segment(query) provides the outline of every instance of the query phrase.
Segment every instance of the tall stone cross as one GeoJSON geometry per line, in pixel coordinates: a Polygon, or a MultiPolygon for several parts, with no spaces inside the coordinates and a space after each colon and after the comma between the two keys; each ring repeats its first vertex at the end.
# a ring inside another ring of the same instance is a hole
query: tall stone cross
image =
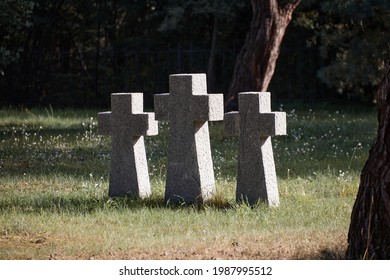
{"type": "Polygon", "coordinates": [[[192,203],[197,202],[201,203],[212,197],[215,191],[214,173],[211,152],[209,133],[208,121],[216,121],[223,120],[223,94],[207,94],[206,74],[180,74],[169,76],[169,87],[170,93],[154,95],[156,120],[166,120],[170,122],[170,129],[168,153],[168,162],[166,184],[165,200],[175,203],[192,203]]]}
{"type": "Polygon", "coordinates": [[[271,136],[282,135],[286,135],[286,116],[285,112],[271,112],[271,97],[269,92],[247,92],[243,93],[239,93],[238,99],[239,105],[239,112],[230,112],[225,114],[224,119],[225,133],[228,135],[239,135],[239,150],[236,197],[237,201],[244,201],[251,205],[256,204],[259,200],[266,203],[270,206],[279,206],[279,198],[274,159],[271,140],[271,136]]]}
{"type": "Polygon", "coordinates": [[[122,197],[127,196],[143,198],[149,196],[151,192],[144,140],[145,135],[158,135],[158,123],[155,119],[154,113],[143,113],[143,93],[113,93],[111,96],[111,111],[98,113],[98,133],[112,136],[111,153],[111,160],[109,182],[109,195],[112,197],[122,197]]]}

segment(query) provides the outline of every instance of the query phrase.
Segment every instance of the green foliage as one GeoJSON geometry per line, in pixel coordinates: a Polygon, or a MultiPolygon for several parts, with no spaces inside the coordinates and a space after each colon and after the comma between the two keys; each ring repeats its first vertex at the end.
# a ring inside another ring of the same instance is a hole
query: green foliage
{"type": "Polygon", "coordinates": [[[1,70],[3,74],[0,78],[0,99],[2,103],[17,105],[24,104],[59,105],[78,106],[87,104],[98,106],[106,105],[109,100],[109,93],[117,91],[142,91],[148,93],[147,101],[149,106],[152,94],[164,89],[165,81],[161,75],[167,76],[196,61],[206,66],[195,66],[185,71],[199,72],[207,66],[207,59],[202,57],[208,54],[213,28],[210,19],[214,16],[222,16],[225,23],[230,21],[230,25],[221,25],[221,47],[232,48],[246,33],[240,32],[233,26],[243,26],[246,21],[239,25],[227,16],[240,13],[232,8],[241,6],[231,1],[225,6],[222,1],[214,8],[205,2],[194,1],[178,3],[166,0],[162,1],[126,1],[122,0],[112,1],[61,1],[32,1],[6,1],[0,2],[4,7],[0,21],[3,30],[7,26],[13,27],[6,30],[7,39],[1,50],[1,70]],[[168,17],[166,13],[175,14],[181,8],[175,4],[186,6],[186,14],[180,20],[181,31],[161,28],[168,17]],[[180,52],[181,46],[188,48],[201,49],[203,53],[192,54],[190,59],[180,52]],[[12,9],[18,10],[12,14],[12,9]],[[204,10],[202,4],[206,5],[204,10]]]}
{"type": "Polygon", "coordinates": [[[173,1],[166,1],[160,10],[156,10],[156,14],[162,19],[158,27],[159,33],[167,35],[173,45],[178,43],[185,44],[190,44],[210,49],[213,31],[215,27],[218,36],[218,44],[221,48],[225,48],[235,46],[239,47],[249,25],[248,21],[250,18],[246,17],[242,18],[243,13],[248,14],[250,8],[248,2],[215,0],[214,1],[200,0],[182,1],[184,0],[177,0],[173,1]],[[215,22],[219,23],[215,26],[215,22]]]}
{"type": "Polygon", "coordinates": [[[318,49],[325,63],[318,71],[318,77],[331,88],[335,88],[340,93],[361,96],[371,100],[382,77],[387,64],[390,60],[390,2],[385,0],[369,1],[354,0],[344,1],[311,1],[306,7],[312,7],[299,15],[298,24],[315,31],[315,36],[308,40],[310,44],[318,49]]]}
{"type": "MultiPolygon", "coordinates": [[[[244,42],[251,18],[251,8],[250,1],[163,0],[159,1],[151,0],[82,1],[70,0],[3,0],[0,4],[0,103],[13,105],[108,106],[110,93],[120,91],[144,91],[147,105],[152,106],[153,94],[167,90],[167,76],[172,73],[183,72],[214,72],[214,86],[209,90],[226,92],[232,75],[236,54],[244,42]]],[[[390,3],[385,0],[366,0],[330,1],[306,0],[301,2],[293,17],[293,23],[287,31],[272,84],[270,88],[278,99],[314,101],[335,99],[340,93],[370,100],[389,58],[389,25],[390,3]]]]}
{"type": "Polygon", "coordinates": [[[0,2],[0,39],[1,43],[0,50],[0,69],[1,75],[4,75],[5,67],[11,63],[19,60],[21,54],[23,42],[25,39],[25,32],[32,24],[32,13],[34,5],[34,1],[22,0],[4,0],[0,2]]]}
{"type": "Polygon", "coordinates": [[[162,11],[165,17],[159,29],[160,31],[173,30],[183,30],[188,31],[187,26],[194,18],[198,19],[205,18],[211,18],[215,17],[226,22],[231,22],[235,20],[238,13],[238,10],[247,7],[247,3],[244,2],[216,0],[212,1],[202,0],[195,0],[189,1],[178,0],[174,1],[169,1],[162,11]]]}

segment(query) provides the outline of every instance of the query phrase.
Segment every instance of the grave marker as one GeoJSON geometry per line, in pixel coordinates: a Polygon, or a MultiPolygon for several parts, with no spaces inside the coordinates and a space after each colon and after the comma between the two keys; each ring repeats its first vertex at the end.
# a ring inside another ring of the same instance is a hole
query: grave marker
{"type": "Polygon", "coordinates": [[[165,199],[174,203],[184,202],[186,203],[203,202],[211,198],[215,191],[214,173],[211,152],[209,134],[208,121],[216,121],[223,120],[223,94],[207,94],[206,74],[180,74],[169,76],[169,87],[170,93],[154,95],[156,120],[166,120],[170,122],[170,129],[168,153],[168,160],[165,199]]]}
{"type": "Polygon", "coordinates": [[[269,206],[279,206],[279,198],[274,159],[271,140],[271,136],[282,135],[286,135],[286,114],[283,112],[271,112],[271,97],[269,92],[246,92],[239,94],[238,98],[239,102],[239,112],[230,112],[225,114],[224,119],[225,133],[228,135],[239,135],[239,149],[236,200],[248,202],[251,206],[259,201],[266,202],[269,206]]]}
{"type": "Polygon", "coordinates": [[[116,197],[132,196],[144,198],[149,196],[151,192],[144,140],[145,135],[158,135],[158,123],[155,119],[154,113],[143,113],[143,93],[113,93],[111,96],[111,111],[98,113],[98,133],[112,136],[111,153],[111,160],[109,182],[109,196],[116,197]]]}

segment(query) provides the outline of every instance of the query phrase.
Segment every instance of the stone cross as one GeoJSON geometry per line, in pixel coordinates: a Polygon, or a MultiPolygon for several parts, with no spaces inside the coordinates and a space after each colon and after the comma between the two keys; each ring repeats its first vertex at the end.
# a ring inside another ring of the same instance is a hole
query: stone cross
{"type": "Polygon", "coordinates": [[[127,196],[144,198],[149,196],[151,192],[144,140],[144,135],[158,135],[158,123],[155,119],[154,113],[143,113],[143,93],[113,93],[111,96],[111,112],[104,112],[98,113],[98,134],[112,135],[111,154],[111,160],[109,182],[109,196],[114,197],[122,197],[127,196]]]}
{"type": "Polygon", "coordinates": [[[225,133],[228,135],[239,135],[239,150],[236,197],[237,201],[241,201],[246,202],[251,205],[256,204],[259,200],[266,203],[270,206],[279,206],[279,198],[274,159],[271,140],[271,136],[280,135],[286,135],[286,116],[285,112],[271,112],[271,97],[269,92],[247,92],[239,94],[238,98],[239,106],[239,112],[230,112],[225,114],[224,119],[225,133]]]}
{"type": "Polygon", "coordinates": [[[156,120],[166,120],[170,122],[167,175],[166,182],[165,200],[175,203],[202,203],[212,197],[215,192],[215,185],[210,143],[208,121],[216,121],[223,120],[223,94],[207,94],[206,74],[179,74],[169,76],[169,87],[170,93],[160,94],[154,96],[156,120]]]}

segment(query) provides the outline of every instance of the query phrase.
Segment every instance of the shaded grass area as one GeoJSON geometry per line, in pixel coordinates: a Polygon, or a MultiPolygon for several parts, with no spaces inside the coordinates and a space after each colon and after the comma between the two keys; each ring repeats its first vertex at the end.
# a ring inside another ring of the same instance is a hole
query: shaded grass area
{"type": "Polygon", "coordinates": [[[224,137],[222,123],[210,124],[212,149],[217,187],[217,196],[205,205],[166,205],[163,200],[169,125],[165,123],[160,124],[159,136],[146,138],[147,152],[153,195],[146,200],[128,199],[110,199],[107,195],[110,152],[110,139],[96,134],[96,111],[54,110],[50,109],[39,110],[0,110],[0,259],[116,259],[120,258],[137,259],[337,259],[343,257],[350,214],[358,186],[360,173],[376,130],[376,113],[370,110],[360,111],[313,109],[308,108],[297,110],[288,107],[288,136],[274,137],[273,142],[282,205],[277,208],[268,208],[260,204],[253,207],[235,203],[235,180],[238,139],[224,137]]]}

